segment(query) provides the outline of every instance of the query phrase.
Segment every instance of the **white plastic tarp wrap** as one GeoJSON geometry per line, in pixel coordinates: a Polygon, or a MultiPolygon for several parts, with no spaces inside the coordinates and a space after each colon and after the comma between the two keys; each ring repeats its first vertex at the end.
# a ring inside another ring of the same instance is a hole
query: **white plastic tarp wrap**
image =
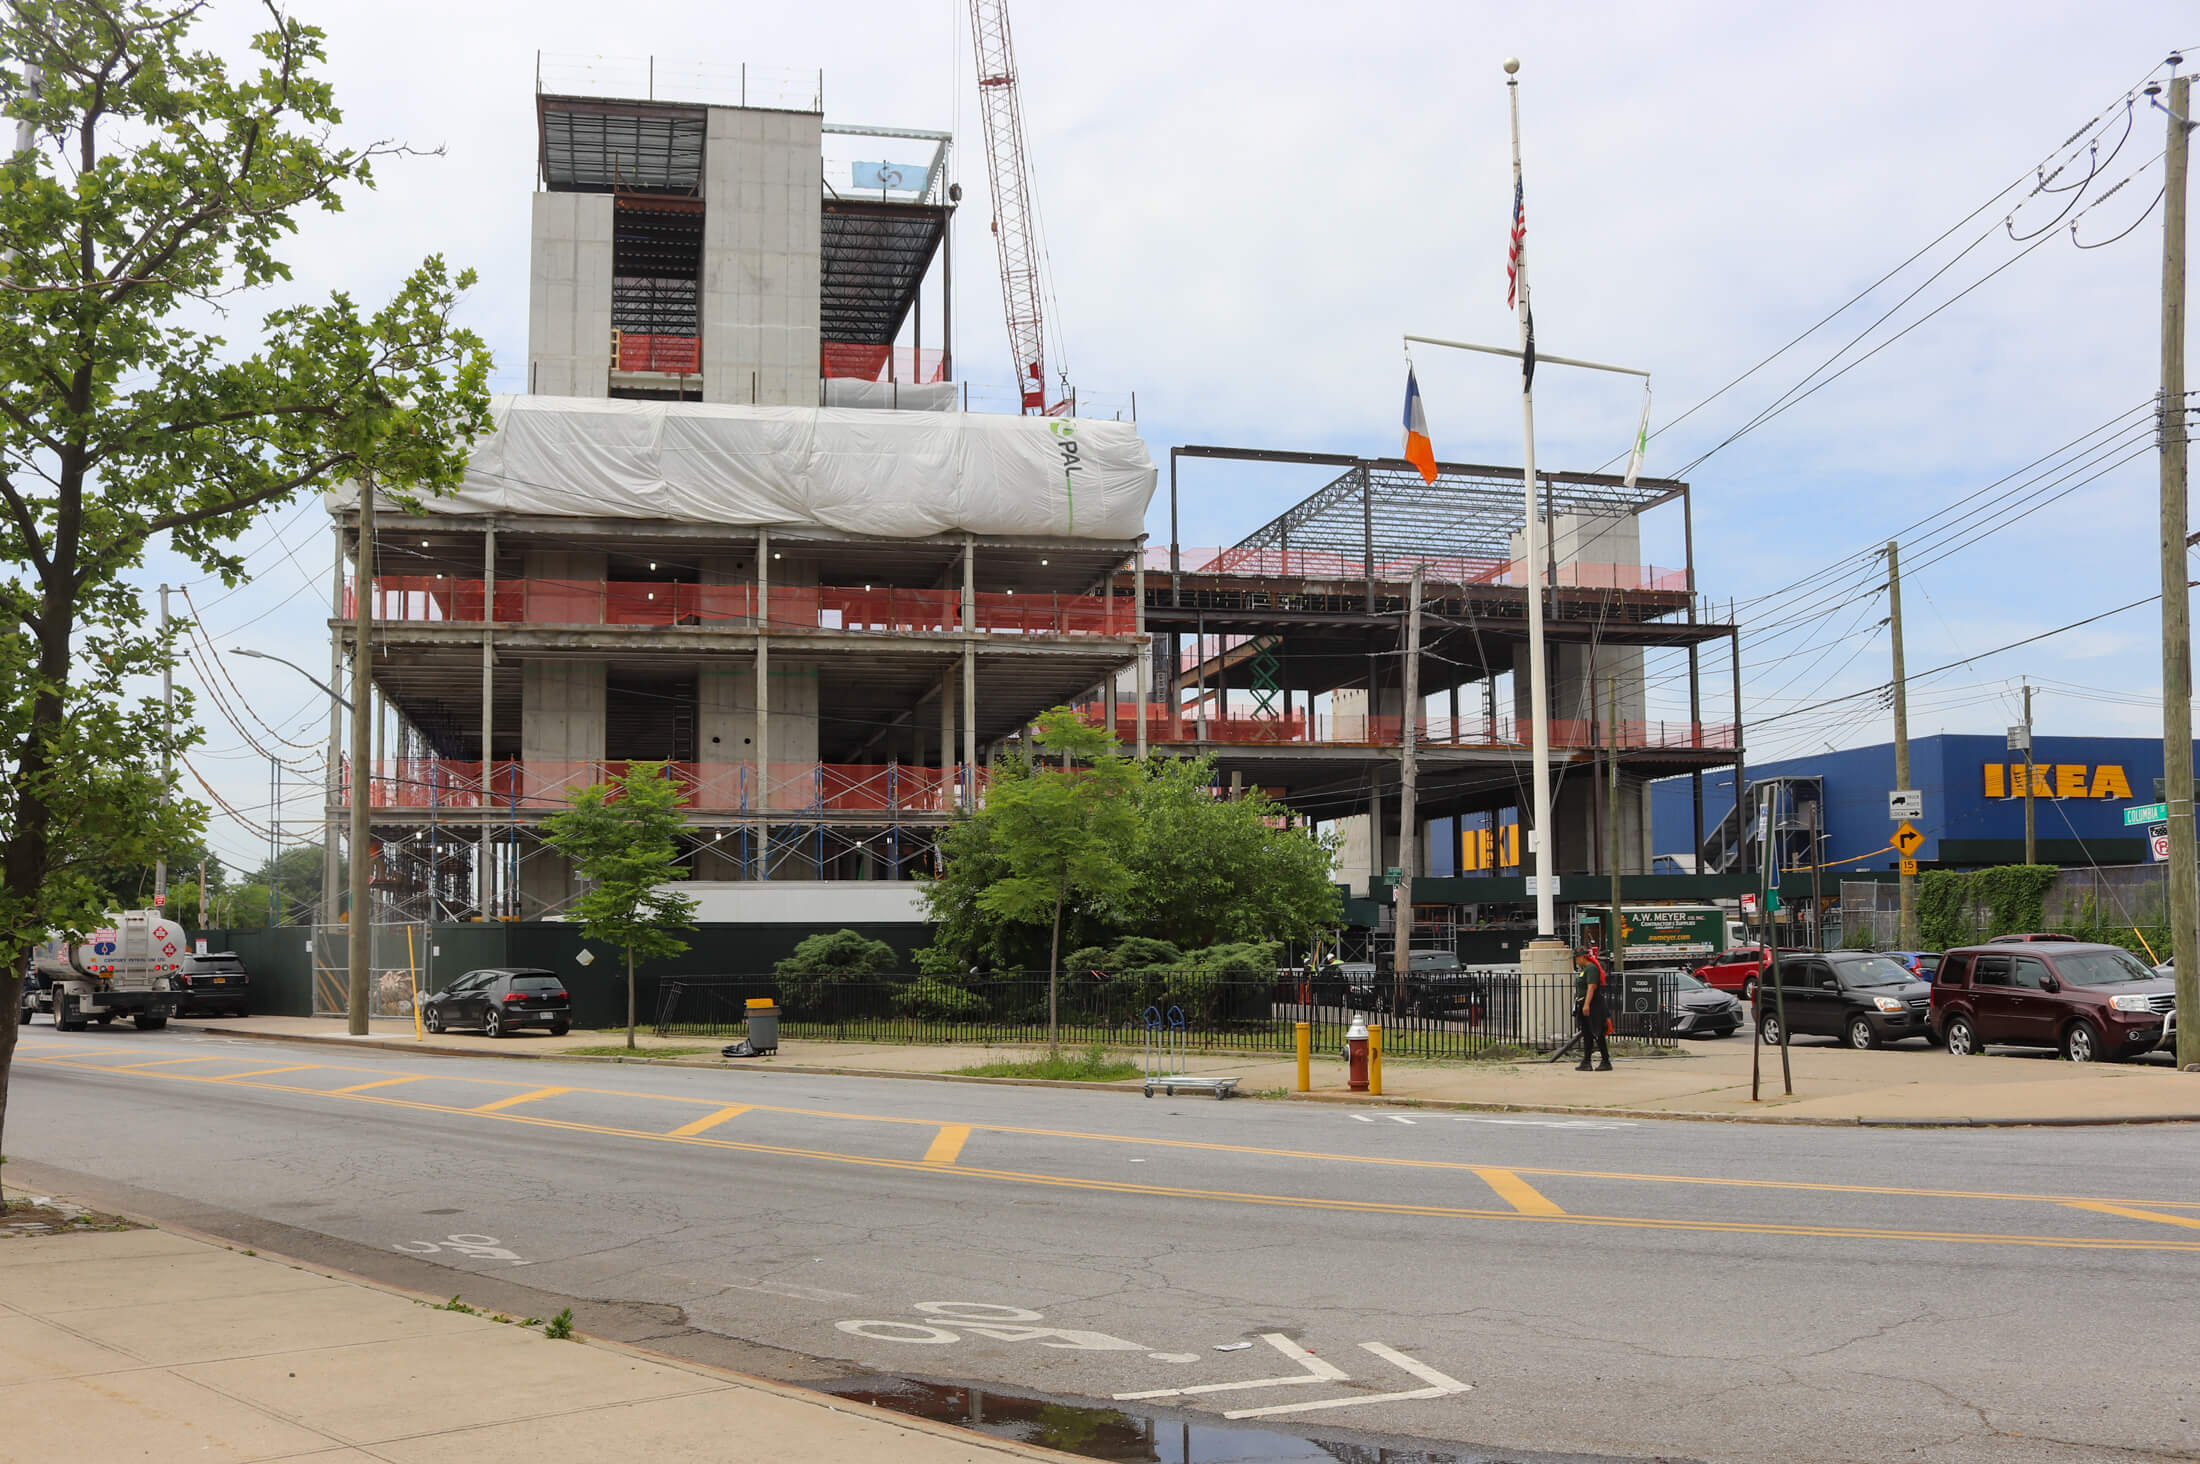
{"type": "MultiPolygon", "coordinates": [[[[456,515],[501,513],[671,520],[726,526],[821,526],[867,537],[918,538],[947,532],[1125,541],[1139,537],[1157,477],[1153,461],[1131,423],[979,414],[705,404],[501,395],[491,399],[495,430],[476,443],[459,489],[423,502],[430,513],[456,515]]],[[[349,484],[330,496],[331,505],[349,504],[357,488],[349,484]]]]}

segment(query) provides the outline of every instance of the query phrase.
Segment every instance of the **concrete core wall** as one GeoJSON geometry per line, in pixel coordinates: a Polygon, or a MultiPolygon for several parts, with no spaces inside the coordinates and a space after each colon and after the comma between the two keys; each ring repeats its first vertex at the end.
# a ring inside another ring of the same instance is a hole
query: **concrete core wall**
{"type": "Polygon", "coordinates": [[[818,403],[820,323],[820,118],[814,114],[735,108],[709,109],[704,168],[704,273],[701,298],[704,401],[812,406],[818,403]]]}
{"type": "Polygon", "coordinates": [[[609,195],[560,192],[534,193],[531,242],[528,391],[547,395],[599,397],[607,396],[610,365],[613,200],[609,195]]]}

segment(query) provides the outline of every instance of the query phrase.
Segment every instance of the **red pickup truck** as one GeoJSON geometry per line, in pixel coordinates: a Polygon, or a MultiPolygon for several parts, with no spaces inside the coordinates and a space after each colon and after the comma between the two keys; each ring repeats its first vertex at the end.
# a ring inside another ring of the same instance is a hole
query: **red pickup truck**
{"type": "MultiPolygon", "coordinates": [[[[1765,947],[1753,944],[1738,947],[1715,956],[1694,971],[1698,979],[1715,989],[1736,994],[1746,1003],[1754,1000],[1760,980],[1769,965],[1769,956],[1765,947]]],[[[1781,947],[1781,955],[1807,953],[1781,947]]]]}

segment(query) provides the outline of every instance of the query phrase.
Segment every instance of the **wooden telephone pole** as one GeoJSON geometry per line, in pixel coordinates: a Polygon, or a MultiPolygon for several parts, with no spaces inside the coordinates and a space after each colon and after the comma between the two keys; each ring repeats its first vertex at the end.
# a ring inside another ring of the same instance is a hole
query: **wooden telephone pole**
{"type": "MultiPolygon", "coordinates": [[[[1907,700],[1898,545],[1890,540],[1886,547],[1890,609],[1889,625],[1892,649],[1892,670],[1895,782],[1898,789],[1905,790],[1912,788],[1907,718],[1907,700]]],[[[1917,950],[1919,941],[1914,874],[1898,873],[1899,922],[1898,949],[1917,950]]]]}
{"type": "Polygon", "coordinates": [[[2182,1067],[2200,1066],[2200,882],[2200,859],[2196,859],[2193,751],[2191,716],[2192,674],[2187,555],[2187,460],[2184,344],[2188,160],[2191,129],[2191,79],[2173,75],[2168,85],[2164,199],[2165,221],[2161,321],[2161,394],[2158,402],[2162,590],[2164,758],[2170,852],[2168,876],[2178,1008],[2177,1063],[2182,1067]]]}

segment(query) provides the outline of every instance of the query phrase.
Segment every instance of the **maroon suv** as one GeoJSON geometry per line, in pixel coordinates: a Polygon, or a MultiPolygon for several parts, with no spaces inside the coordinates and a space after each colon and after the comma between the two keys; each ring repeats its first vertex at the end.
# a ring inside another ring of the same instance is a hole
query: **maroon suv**
{"type": "Polygon", "coordinates": [[[2071,1061],[2115,1060],[2152,1050],[2174,1031],[2174,981],[2157,976],[2129,952],[2110,945],[2058,941],[1969,947],[1944,954],[1931,989],[1931,1026],[1953,1055],[1982,1054],[1989,1044],[2059,1048],[2071,1061]]]}

